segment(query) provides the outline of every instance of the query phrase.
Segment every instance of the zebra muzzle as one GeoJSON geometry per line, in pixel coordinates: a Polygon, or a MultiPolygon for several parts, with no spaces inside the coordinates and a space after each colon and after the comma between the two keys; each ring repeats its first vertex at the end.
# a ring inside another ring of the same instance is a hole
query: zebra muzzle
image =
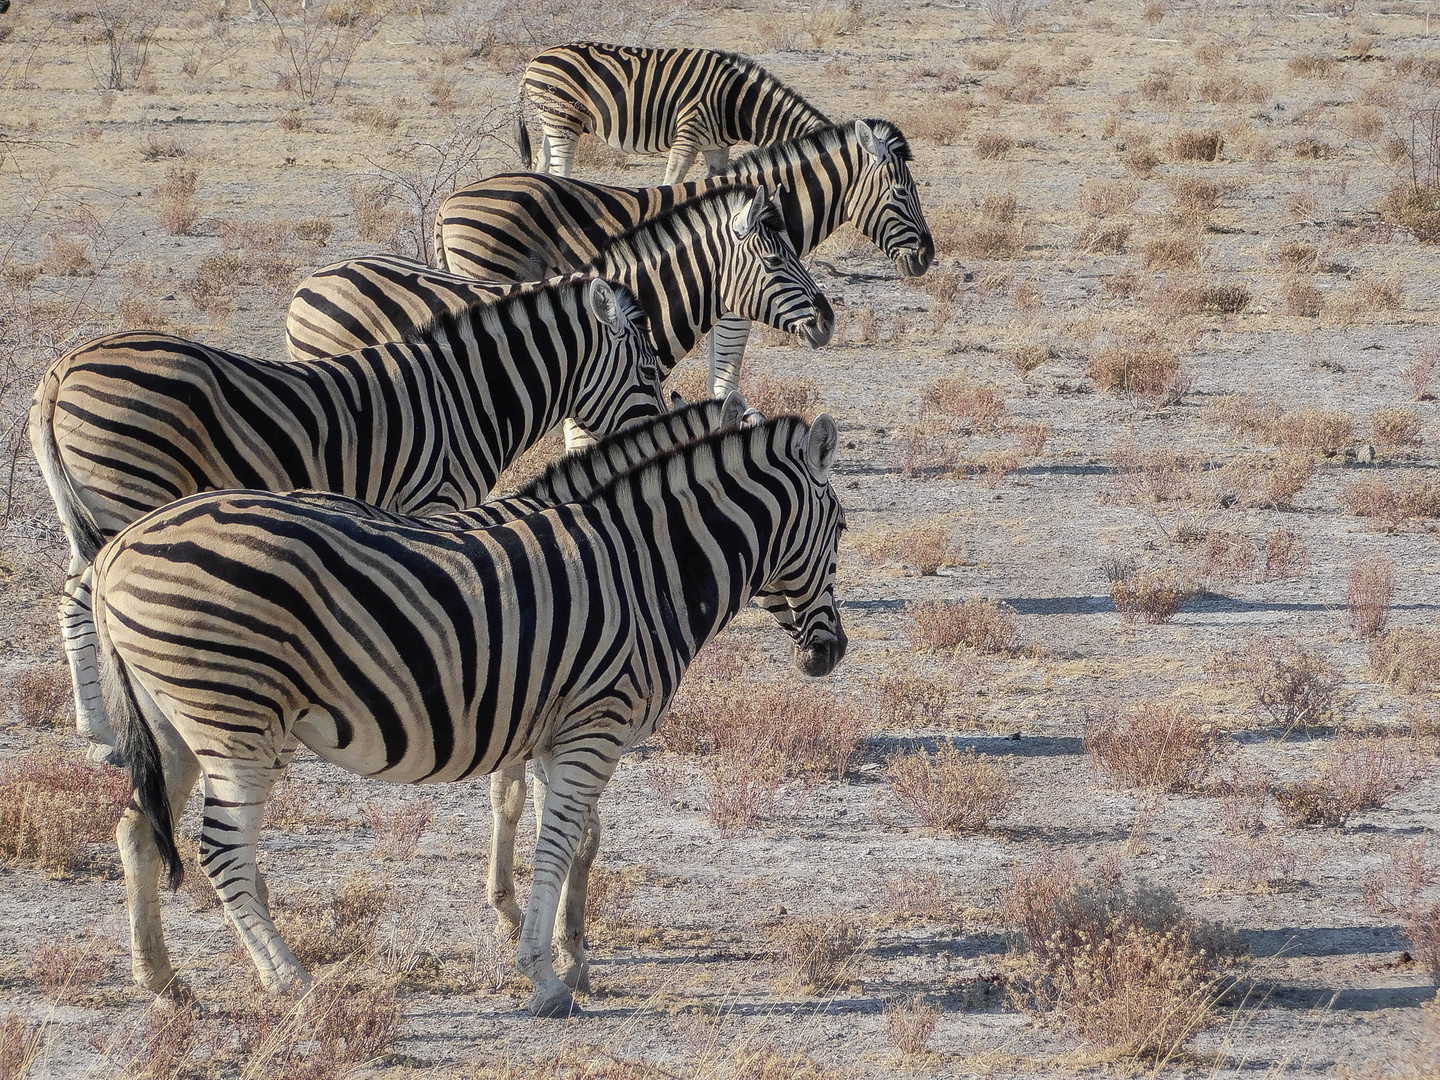
{"type": "Polygon", "coordinates": [[[933,242],[927,236],[924,241],[918,248],[901,250],[897,255],[895,260],[897,269],[902,276],[909,277],[923,276],[933,262],[934,252],[933,242]]]}
{"type": "Polygon", "coordinates": [[[821,294],[817,293],[813,301],[814,313],[813,319],[801,328],[800,333],[810,348],[821,347],[829,343],[834,329],[834,312],[828,300],[821,294]]]}
{"type": "Polygon", "coordinates": [[[843,658],[846,652],[848,641],[842,627],[837,625],[835,632],[817,631],[804,645],[797,643],[794,648],[795,661],[798,668],[805,674],[812,677],[822,677],[830,674],[843,658]]]}

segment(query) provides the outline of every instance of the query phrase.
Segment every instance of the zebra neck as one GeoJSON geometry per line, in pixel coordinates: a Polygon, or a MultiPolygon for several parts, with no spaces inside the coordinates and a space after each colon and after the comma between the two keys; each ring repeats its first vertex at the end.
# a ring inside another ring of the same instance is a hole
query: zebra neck
{"type": "Polygon", "coordinates": [[[805,256],[836,231],[847,218],[848,201],[857,176],[858,144],[851,129],[845,142],[828,149],[799,149],[788,142],[745,157],[733,174],[737,180],[776,192],[786,232],[798,255],[805,256]]]}
{"type": "Polygon", "coordinates": [[[733,111],[727,119],[732,131],[742,139],[758,146],[765,146],[794,138],[820,127],[828,125],[830,121],[799,94],[759,67],[752,71],[730,99],[733,111]]]}
{"type": "Polygon", "coordinates": [[[651,334],[663,374],[669,372],[688,354],[725,312],[717,286],[719,275],[725,272],[714,255],[713,237],[668,243],[649,252],[613,252],[603,257],[599,275],[627,287],[648,318],[651,334]]]}

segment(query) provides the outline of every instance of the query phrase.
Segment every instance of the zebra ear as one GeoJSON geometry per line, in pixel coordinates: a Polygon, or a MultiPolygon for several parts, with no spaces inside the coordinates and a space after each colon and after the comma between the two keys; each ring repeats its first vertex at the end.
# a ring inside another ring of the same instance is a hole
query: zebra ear
{"type": "Polygon", "coordinates": [[[762,186],[751,201],[732,216],[732,225],[738,239],[743,239],[751,235],[763,221],[768,208],[770,196],[766,188],[762,186]]]}
{"type": "Polygon", "coordinates": [[[804,449],[804,458],[817,482],[824,483],[828,481],[829,474],[836,458],[838,447],[838,427],[832,417],[827,413],[821,413],[812,424],[804,449]]]}
{"type": "Polygon", "coordinates": [[[671,411],[676,411],[684,407],[688,404],[681,395],[676,391],[672,389],[670,393],[669,403],[671,411]]]}
{"type": "Polygon", "coordinates": [[[732,390],[723,401],[721,413],[721,424],[726,427],[741,423],[745,418],[748,407],[743,395],[737,390],[732,390]]]}
{"type": "Polygon", "coordinates": [[[864,120],[857,120],[854,125],[858,141],[862,149],[879,162],[884,163],[891,155],[890,148],[886,142],[878,137],[868,123],[864,120]]]}
{"type": "Polygon", "coordinates": [[[599,278],[592,280],[587,291],[587,305],[589,309],[602,324],[613,333],[622,333],[625,328],[625,317],[621,311],[613,289],[607,281],[599,278]]]}

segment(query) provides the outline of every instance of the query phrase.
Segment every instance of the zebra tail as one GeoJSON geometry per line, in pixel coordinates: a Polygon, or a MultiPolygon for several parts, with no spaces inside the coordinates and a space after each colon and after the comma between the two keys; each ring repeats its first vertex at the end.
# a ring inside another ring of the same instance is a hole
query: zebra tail
{"type": "Polygon", "coordinates": [[[45,375],[35,394],[29,416],[29,435],[33,452],[56,507],[57,513],[79,555],[87,562],[93,562],[105,540],[90,511],[79,498],[69,474],[61,460],[55,434],[54,421],[61,378],[53,366],[45,375]]]}
{"type": "Polygon", "coordinates": [[[516,122],[516,140],[524,170],[533,171],[534,167],[531,141],[523,115],[518,115],[516,122]]]}
{"type": "Polygon", "coordinates": [[[117,654],[106,627],[102,582],[97,579],[93,599],[98,658],[107,711],[117,733],[120,750],[130,767],[134,799],[148,818],[152,836],[166,867],[171,891],[177,890],[183,881],[184,867],[174,836],[174,822],[159,748],[154,733],[140,708],[124,662],[117,654]]]}
{"type": "Polygon", "coordinates": [[[445,248],[443,232],[444,202],[442,201],[436,212],[432,230],[432,243],[434,258],[434,265],[441,270],[450,272],[445,248]]]}

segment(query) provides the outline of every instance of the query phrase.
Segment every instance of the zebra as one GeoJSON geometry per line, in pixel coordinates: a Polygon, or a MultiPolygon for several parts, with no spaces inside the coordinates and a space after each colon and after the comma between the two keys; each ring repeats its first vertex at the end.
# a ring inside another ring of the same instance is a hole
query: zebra
{"type": "Polygon", "coordinates": [[[216,350],[169,335],[131,332],[101,337],[60,358],[41,379],[29,416],[30,441],[70,542],[71,558],[59,608],[62,635],[75,684],[78,727],[100,759],[113,759],[113,741],[96,683],[86,570],[103,541],[148,511],[196,491],[243,486],[276,490],[310,487],[339,491],[396,511],[431,513],[477,505],[509,463],[567,415],[602,434],[663,412],[661,375],[644,316],[626,289],[592,277],[523,290],[499,304],[479,304],[420,327],[405,341],[302,364],[260,360],[216,350]]]}
{"type": "Polygon", "coordinates": [[[95,624],[104,680],[137,794],[117,828],[129,899],[133,975],[149,991],[174,989],[157,903],[162,860],[174,888],[184,875],[173,826],[198,778],[205,784],[199,860],[267,988],[275,991],[309,978],[275,929],[254,860],[267,795],[301,743],[346,770],[398,783],[460,781],[529,757],[542,769],[547,786],[517,964],[535,988],[527,1007],[533,1015],[565,1015],[574,1003],[550,956],[560,893],[600,794],[626,748],[650,736],[666,713],[688,663],[753,597],[790,633],[797,668],[814,677],[830,674],[847,650],[835,595],[836,558],[845,515],[829,480],[839,439],[835,422],[824,413],[809,426],[797,416],[721,431],[653,458],[590,495],[498,526],[467,532],[395,524],[266,492],[241,490],[191,495],[138,520],[104,547],[95,564],[95,624]]]}
{"type": "MultiPolygon", "coordinates": [[[[912,156],[908,142],[896,124],[878,118],[827,126],[741,156],[720,176],[704,181],[653,188],[611,187],[532,173],[500,174],[460,189],[443,201],[434,220],[434,250],[437,264],[454,272],[497,282],[530,280],[587,266],[609,239],[710,190],[732,184],[763,185],[776,192],[786,233],[798,255],[806,256],[847,221],[870,237],[903,276],[922,276],[934,260],[934,246],[909,166],[912,156]]],[[[738,387],[739,372],[750,324],[737,314],[727,314],[710,334],[711,391],[719,398],[738,387]]]]}
{"type": "MultiPolygon", "coordinates": [[[[489,500],[479,507],[421,518],[388,512],[343,496],[309,491],[291,493],[290,497],[313,507],[324,507],[394,523],[464,531],[508,523],[528,514],[567,502],[584,500],[623,472],[667,450],[726,427],[764,421],[758,410],[748,408],[740,393],[732,393],[723,401],[712,399],[681,406],[655,420],[633,425],[585,450],[566,455],[510,497],[489,500]]],[[[492,840],[487,898],[497,917],[496,936],[504,942],[518,941],[523,921],[514,881],[514,848],[525,801],[525,762],[519,759],[491,775],[492,840]]],[[[584,915],[589,873],[599,846],[601,827],[598,815],[592,814],[561,894],[562,926],[556,946],[566,984],[588,993],[589,985],[584,949],[584,915]]],[[[546,790],[542,773],[535,771],[533,789],[536,820],[540,822],[546,790]]]]}
{"type": "MultiPolygon", "coordinates": [[[[663,374],[667,374],[727,312],[801,335],[813,348],[827,344],[834,325],[833,310],[785,237],[766,188],[724,186],[676,206],[602,245],[584,269],[629,287],[647,314],[663,374]]],[[[495,295],[498,286],[427,268],[392,256],[374,256],[325,267],[298,286],[286,318],[292,356],[306,356],[341,345],[356,348],[406,332],[406,321],[415,314],[495,295]]],[[[573,448],[583,441],[567,422],[567,446],[573,448]]]]}
{"type": "MultiPolygon", "coordinates": [[[[537,54],[526,67],[519,87],[522,105],[527,96],[539,114],[543,132],[538,171],[569,175],[578,136],[588,131],[619,151],[669,154],[664,184],[681,181],[698,154],[703,154],[711,176],[724,168],[730,146],[741,141],[764,145],[790,138],[830,123],[820,111],[749,58],[732,53],[696,48],[650,48],[583,42],[557,46],[537,54]]],[[[531,165],[530,139],[522,116],[517,122],[517,144],[528,169],[531,165]]]]}

